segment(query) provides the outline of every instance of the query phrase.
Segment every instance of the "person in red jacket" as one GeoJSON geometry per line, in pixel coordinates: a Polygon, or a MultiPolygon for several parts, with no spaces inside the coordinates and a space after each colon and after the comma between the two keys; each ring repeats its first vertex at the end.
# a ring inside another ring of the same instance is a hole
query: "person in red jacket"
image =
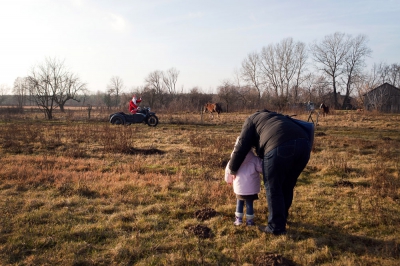
{"type": "Polygon", "coordinates": [[[135,94],[130,102],[129,107],[129,109],[130,113],[135,114],[136,114],[138,110],[138,105],[136,105],[142,101],[141,97],[140,96],[138,100],[136,97],[136,96],[135,94]]]}

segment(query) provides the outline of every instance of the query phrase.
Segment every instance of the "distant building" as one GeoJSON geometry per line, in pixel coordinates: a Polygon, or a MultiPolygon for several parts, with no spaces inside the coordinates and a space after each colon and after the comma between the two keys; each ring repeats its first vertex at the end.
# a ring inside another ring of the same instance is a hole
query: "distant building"
{"type": "MultiPolygon", "coordinates": [[[[347,110],[351,109],[355,109],[355,105],[353,104],[354,100],[351,96],[348,97],[345,103],[346,104],[343,104],[346,98],[345,95],[341,95],[340,92],[337,92],[336,95],[339,107],[340,110],[343,106],[344,107],[343,109],[347,110]]],[[[335,105],[334,94],[333,92],[329,92],[322,97],[323,103],[326,103],[324,104],[332,109],[335,109],[335,105]]]]}
{"type": "Polygon", "coordinates": [[[393,86],[387,83],[385,83],[375,88],[363,95],[364,97],[364,110],[376,110],[381,112],[392,113],[400,113],[400,89],[393,86]]]}

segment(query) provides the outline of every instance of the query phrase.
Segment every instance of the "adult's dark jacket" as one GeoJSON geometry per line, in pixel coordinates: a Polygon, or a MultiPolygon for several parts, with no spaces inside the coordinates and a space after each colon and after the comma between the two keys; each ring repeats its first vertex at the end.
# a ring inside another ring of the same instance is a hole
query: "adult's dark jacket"
{"type": "Polygon", "coordinates": [[[288,141],[301,138],[308,139],[307,133],[288,116],[265,110],[263,111],[259,111],[253,114],[246,119],[243,125],[240,137],[231,157],[229,167],[231,174],[236,174],[245,157],[252,147],[255,147],[257,154],[260,158],[264,158],[264,155],[278,146],[288,141]]]}

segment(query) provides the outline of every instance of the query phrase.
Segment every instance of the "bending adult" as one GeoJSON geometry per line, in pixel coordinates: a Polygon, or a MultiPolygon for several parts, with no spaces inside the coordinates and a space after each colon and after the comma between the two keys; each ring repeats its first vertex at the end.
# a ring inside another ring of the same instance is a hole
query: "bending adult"
{"type": "Polygon", "coordinates": [[[267,226],[260,226],[259,229],[264,232],[276,235],[286,234],[286,225],[288,216],[288,212],[293,200],[293,191],[299,176],[309,161],[311,151],[310,142],[307,132],[290,118],[284,115],[266,110],[262,110],[250,115],[244,122],[238,143],[235,147],[229,165],[230,174],[235,175],[251,148],[255,147],[258,156],[263,159],[263,179],[266,192],[269,213],[267,226]]]}

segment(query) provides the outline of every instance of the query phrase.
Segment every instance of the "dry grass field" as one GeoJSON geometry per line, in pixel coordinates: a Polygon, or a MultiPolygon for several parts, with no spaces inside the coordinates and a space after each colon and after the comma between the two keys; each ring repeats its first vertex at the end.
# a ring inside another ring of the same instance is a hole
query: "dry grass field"
{"type": "MultiPolygon", "coordinates": [[[[142,124],[127,126],[114,126],[108,123],[108,113],[93,110],[90,120],[85,118],[86,113],[70,110],[65,114],[55,114],[56,119],[52,121],[42,120],[42,114],[36,112],[15,115],[0,113],[0,265],[400,265],[400,115],[348,112],[338,112],[327,117],[320,117],[310,161],[297,183],[293,205],[290,211],[288,234],[284,236],[273,236],[262,233],[255,227],[233,226],[236,200],[231,187],[223,181],[224,169],[244,120],[250,113],[221,114],[220,118],[204,116],[202,122],[199,114],[158,114],[160,123],[155,129],[142,124]]],[[[265,198],[265,190],[262,186],[259,200],[255,202],[256,224],[266,224],[268,209],[265,198]]],[[[307,114],[298,114],[297,118],[306,120],[307,114]]]]}

